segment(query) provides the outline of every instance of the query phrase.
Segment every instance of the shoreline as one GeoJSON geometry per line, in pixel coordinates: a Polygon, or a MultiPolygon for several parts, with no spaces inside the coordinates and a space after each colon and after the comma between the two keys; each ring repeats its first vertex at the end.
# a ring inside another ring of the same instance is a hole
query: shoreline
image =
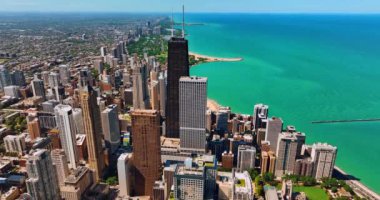
{"type": "Polygon", "coordinates": [[[211,110],[212,111],[216,112],[220,109],[221,105],[216,102],[215,100],[208,98],[207,99],[207,108],[211,110]]]}
{"type": "Polygon", "coordinates": [[[203,63],[214,62],[239,62],[243,60],[243,58],[225,58],[209,56],[196,53],[192,52],[189,52],[189,56],[194,56],[195,60],[201,61],[202,64],[202,61],[200,60],[204,60],[203,63]]]}
{"type": "MultiPolygon", "coordinates": [[[[336,172],[334,177],[338,178],[338,179],[346,181],[346,182],[354,191],[357,194],[370,199],[371,200],[376,200],[380,199],[380,195],[376,192],[368,187],[359,180],[356,180],[353,175],[351,175],[347,173],[343,170],[337,166],[334,166],[334,171],[336,172]]],[[[218,111],[222,105],[221,105],[215,100],[208,98],[207,99],[207,108],[213,111],[218,111]]]]}
{"type": "Polygon", "coordinates": [[[364,197],[368,198],[371,200],[376,200],[380,199],[380,195],[376,192],[371,189],[358,180],[352,175],[348,174],[343,170],[337,166],[334,166],[334,171],[339,174],[335,174],[335,177],[341,180],[344,180],[353,190],[356,194],[361,195],[364,197]]]}

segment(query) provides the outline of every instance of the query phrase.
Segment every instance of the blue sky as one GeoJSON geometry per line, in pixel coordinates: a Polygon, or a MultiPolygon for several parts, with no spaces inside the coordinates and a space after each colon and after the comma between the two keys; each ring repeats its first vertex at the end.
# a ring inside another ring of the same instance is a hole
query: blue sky
{"type": "Polygon", "coordinates": [[[54,12],[58,11],[75,12],[80,12],[84,11],[91,12],[95,11],[114,12],[171,12],[171,10],[180,11],[182,3],[186,5],[186,10],[190,12],[272,12],[321,13],[327,12],[338,13],[380,13],[380,0],[0,0],[0,11],[30,11],[54,12]]]}

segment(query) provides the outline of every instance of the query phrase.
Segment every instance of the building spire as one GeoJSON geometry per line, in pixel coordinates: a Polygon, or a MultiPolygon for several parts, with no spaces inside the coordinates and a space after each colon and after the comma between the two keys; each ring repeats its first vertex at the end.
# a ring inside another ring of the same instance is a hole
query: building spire
{"type": "Polygon", "coordinates": [[[183,4],[182,9],[182,37],[185,38],[185,7],[183,4]]]}
{"type": "Polygon", "coordinates": [[[172,10],[171,23],[171,37],[174,37],[174,25],[173,12],[173,8],[172,10]]]}

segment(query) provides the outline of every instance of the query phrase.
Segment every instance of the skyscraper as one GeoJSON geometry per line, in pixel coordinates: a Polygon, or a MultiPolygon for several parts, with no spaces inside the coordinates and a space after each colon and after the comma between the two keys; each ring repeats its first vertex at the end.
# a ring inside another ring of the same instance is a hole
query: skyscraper
{"type": "Polygon", "coordinates": [[[101,47],[100,50],[101,56],[104,57],[107,55],[107,48],[105,47],[101,47]]]}
{"type": "Polygon", "coordinates": [[[72,106],[60,104],[55,107],[55,113],[57,125],[60,132],[60,137],[62,146],[67,156],[67,160],[69,163],[70,168],[74,169],[76,168],[79,161],[79,159],[76,146],[76,132],[75,123],[73,117],[73,115],[72,106]]]}
{"type": "Polygon", "coordinates": [[[64,182],[66,178],[69,174],[69,170],[66,156],[64,150],[60,149],[55,149],[51,151],[51,154],[52,162],[56,169],[57,173],[57,177],[59,184],[60,185],[64,185],[64,182]]]}
{"type": "Polygon", "coordinates": [[[4,87],[10,85],[11,85],[11,78],[8,70],[4,65],[0,65],[0,90],[3,90],[4,87]]]}
{"type": "Polygon", "coordinates": [[[179,109],[180,117],[179,116],[180,123],[180,145],[182,150],[201,153],[205,153],[206,137],[206,120],[207,98],[207,78],[195,77],[181,77],[179,83],[179,99],[180,101],[179,105],[180,111],[179,109]]]}
{"type": "Polygon", "coordinates": [[[148,96],[147,91],[146,72],[146,68],[145,64],[141,64],[134,67],[133,70],[132,78],[133,82],[133,105],[134,109],[147,109],[149,99],[148,96]]]}
{"type": "Polygon", "coordinates": [[[298,146],[298,138],[292,133],[286,132],[284,132],[279,135],[278,139],[276,157],[277,157],[275,173],[276,176],[281,176],[285,174],[293,174],[294,172],[296,161],[297,152],[298,146]]]}
{"type": "Polygon", "coordinates": [[[69,83],[70,81],[70,74],[69,67],[66,65],[60,65],[59,68],[59,72],[61,83],[64,84],[64,85],[69,83]]]}
{"type": "Polygon", "coordinates": [[[265,151],[262,151],[261,154],[261,173],[262,175],[268,172],[274,174],[275,168],[275,164],[276,158],[274,152],[270,151],[269,152],[265,151]]]}
{"type": "Polygon", "coordinates": [[[9,96],[14,98],[18,98],[20,97],[19,92],[19,86],[11,85],[12,86],[8,86],[4,87],[4,92],[5,96],[9,96]]]}
{"type": "Polygon", "coordinates": [[[23,152],[26,148],[25,140],[25,136],[23,135],[8,135],[3,138],[4,144],[6,151],[6,152],[19,153],[19,155],[22,155],[23,152]]]}
{"type": "Polygon", "coordinates": [[[130,175],[132,158],[132,154],[130,153],[124,153],[120,155],[117,162],[117,168],[119,184],[119,189],[120,191],[119,196],[123,197],[125,198],[130,196],[131,194],[131,184],[130,175]]]}
{"type": "Polygon", "coordinates": [[[77,135],[78,134],[84,134],[84,125],[83,118],[82,109],[78,108],[73,108],[73,117],[75,125],[77,135]]]}
{"type": "Polygon", "coordinates": [[[46,97],[45,93],[44,82],[42,80],[38,79],[35,77],[33,81],[31,83],[34,97],[35,96],[41,96],[44,100],[46,97]]]}
{"type": "Polygon", "coordinates": [[[96,93],[90,85],[85,87],[81,88],[80,95],[80,100],[82,109],[84,125],[84,131],[86,135],[87,144],[89,157],[89,167],[95,171],[95,179],[98,180],[102,177],[102,172],[104,168],[104,159],[101,138],[101,133],[102,127],[101,129],[100,113],[99,108],[97,104],[97,97],[96,93]]]}
{"type": "Polygon", "coordinates": [[[10,77],[11,79],[12,85],[23,86],[26,84],[25,77],[23,71],[15,70],[10,73],[10,77]]]}
{"type": "Polygon", "coordinates": [[[168,72],[167,87],[167,105],[166,114],[166,136],[170,138],[179,138],[179,85],[179,81],[180,77],[185,76],[189,76],[189,64],[188,45],[188,41],[184,37],[180,38],[176,37],[172,37],[168,43],[168,67],[167,74],[168,72]]]}
{"type": "Polygon", "coordinates": [[[60,74],[53,72],[52,71],[49,75],[49,79],[48,77],[49,83],[49,87],[52,88],[58,87],[60,84],[60,74]]]}
{"type": "Polygon", "coordinates": [[[217,111],[215,115],[216,115],[216,131],[221,134],[223,134],[227,131],[228,127],[229,112],[230,111],[221,109],[217,111]]]}
{"type": "Polygon", "coordinates": [[[256,152],[256,151],[255,147],[247,145],[240,145],[238,148],[238,155],[237,168],[242,172],[246,170],[252,169],[255,168],[256,152]]]}
{"type": "Polygon", "coordinates": [[[103,133],[106,146],[110,151],[112,154],[116,151],[120,144],[120,140],[121,136],[120,133],[120,129],[118,115],[118,110],[117,105],[113,104],[113,105],[106,106],[108,107],[101,113],[102,127],[103,133]]]}
{"type": "Polygon", "coordinates": [[[48,151],[44,149],[38,149],[32,153],[28,158],[26,166],[27,168],[28,179],[26,180],[27,192],[31,195],[33,199],[44,200],[60,200],[60,195],[57,177],[57,174],[52,163],[51,157],[48,151]]]}
{"type": "Polygon", "coordinates": [[[135,178],[136,183],[134,185],[139,186],[134,188],[137,195],[139,196],[144,195],[152,197],[153,191],[154,182],[160,178],[161,157],[160,148],[160,116],[157,110],[136,110],[132,112],[132,132],[134,140],[133,151],[133,162],[136,169],[135,178]]]}
{"type": "Polygon", "coordinates": [[[160,111],[159,96],[159,83],[160,82],[152,80],[154,81],[151,81],[151,107],[152,109],[160,111]]]}
{"type": "Polygon", "coordinates": [[[266,129],[265,140],[270,142],[270,147],[272,151],[276,152],[277,150],[277,143],[279,135],[282,131],[283,126],[283,122],[281,118],[271,117],[273,118],[268,118],[267,121],[266,129]]]}
{"type": "Polygon", "coordinates": [[[158,79],[159,81],[159,97],[160,109],[160,113],[162,117],[165,117],[166,113],[166,103],[167,93],[166,82],[166,78],[163,72],[161,72],[158,79]]]}
{"type": "Polygon", "coordinates": [[[314,166],[313,175],[316,179],[318,179],[326,177],[331,178],[335,163],[337,152],[337,147],[328,144],[316,143],[318,144],[313,144],[311,154],[312,161],[314,162],[314,166]]]}
{"type": "Polygon", "coordinates": [[[256,104],[254,107],[253,117],[252,120],[254,128],[254,129],[263,128],[263,125],[262,120],[268,118],[269,106],[262,104],[256,104]]]}
{"type": "Polygon", "coordinates": [[[28,131],[31,139],[33,140],[41,136],[41,130],[40,126],[39,119],[34,117],[28,116],[27,125],[28,131]]]}

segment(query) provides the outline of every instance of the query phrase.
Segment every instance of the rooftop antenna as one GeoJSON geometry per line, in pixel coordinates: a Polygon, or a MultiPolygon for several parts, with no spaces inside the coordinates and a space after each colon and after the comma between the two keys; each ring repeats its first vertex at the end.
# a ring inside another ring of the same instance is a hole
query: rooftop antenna
{"type": "Polygon", "coordinates": [[[173,8],[172,10],[171,23],[171,37],[174,37],[174,25],[173,12],[173,8]]]}
{"type": "Polygon", "coordinates": [[[183,13],[181,14],[183,14],[182,19],[182,37],[185,38],[185,9],[184,4],[182,8],[183,13]]]}

